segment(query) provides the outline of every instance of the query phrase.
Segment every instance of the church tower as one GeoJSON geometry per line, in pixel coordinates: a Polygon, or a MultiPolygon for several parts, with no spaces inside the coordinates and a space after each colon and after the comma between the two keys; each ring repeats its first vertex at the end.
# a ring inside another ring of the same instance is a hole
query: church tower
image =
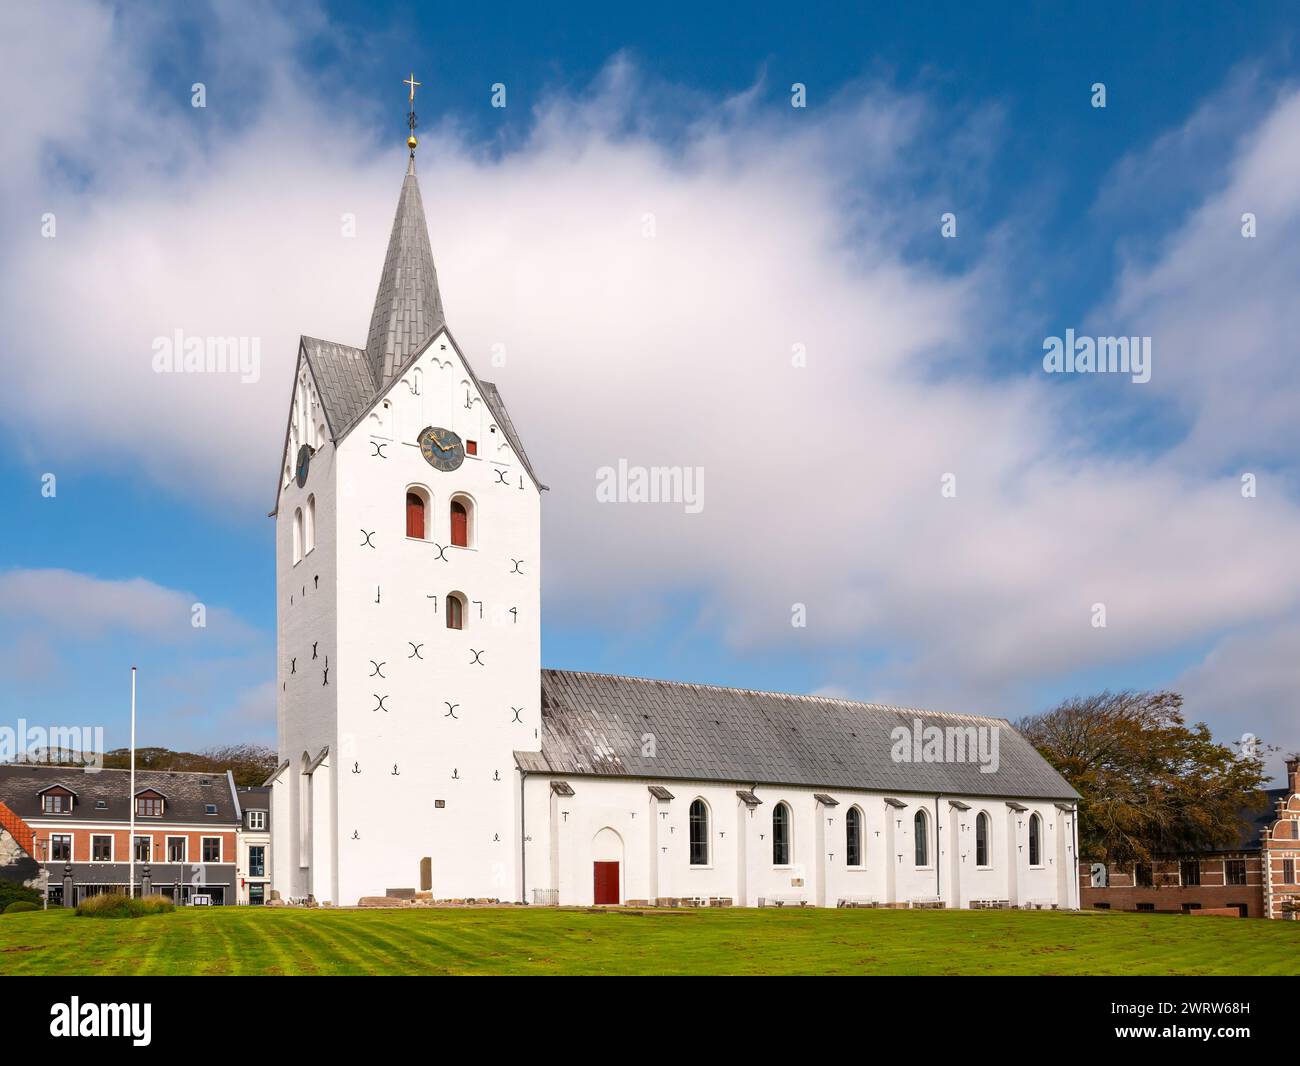
{"type": "Polygon", "coordinates": [[[540,485],[495,385],[480,380],[447,329],[416,172],[412,75],[409,155],[364,349],[305,336],[300,341],[276,507],[279,768],[273,778],[273,887],[283,896],[351,906],[364,896],[414,888],[441,898],[522,899],[519,778],[513,753],[540,748],[540,485]]]}

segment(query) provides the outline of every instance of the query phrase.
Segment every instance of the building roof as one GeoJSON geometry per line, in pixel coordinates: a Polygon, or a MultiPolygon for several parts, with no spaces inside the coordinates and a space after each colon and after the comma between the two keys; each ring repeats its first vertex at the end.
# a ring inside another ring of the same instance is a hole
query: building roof
{"type": "Polygon", "coordinates": [[[238,799],[243,810],[269,810],[272,791],[271,786],[237,786],[238,799]]]}
{"type": "MultiPolygon", "coordinates": [[[[23,820],[66,819],[71,822],[127,822],[130,817],[130,771],[122,769],[94,769],[86,767],[37,766],[25,764],[0,764],[0,799],[23,820]],[[47,815],[42,812],[39,792],[54,784],[61,784],[76,793],[77,799],[70,815],[47,815]],[[106,806],[100,809],[98,801],[104,801],[106,806]]],[[[137,818],[137,823],[179,824],[184,823],[213,824],[235,823],[239,821],[231,780],[226,773],[136,770],[136,793],[149,789],[159,792],[166,798],[164,814],[161,818],[137,818]],[[205,814],[207,804],[216,805],[216,815],[205,814]]]]}
{"type": "Polygon", "coordinates": [[[516,752],[517,763],[526,772],[711,781],[914,793],[1074,800],[1078,794],[1004,718],[942,713],[836,699],[580,672],[543,670],[541,752],[516,752]],[[998,733],[997,771],[984,774],[978,762],[895,762],[893,731],[903,726],[910,734],[919,720],[921,727],[994,727],[998,733]]]}
{"type": "Polygon", "coordinates": [[[383,390],[399,376],[400,369],[446,324],[420,192],[415,173],[415,160],[412,152],[400,194],[368,332],[366,355],[376,389],[383,390]]]}
{"type": "Polygon", "coordinates": [[[1261,831],[1265,828],[1271,826],[1277,818],[1277,803],[1287,798],[1290,793],[1286,787],[1278,789],[1262,790],[1265,800],[1261,805],[1244,807],[1239,813],[1240,821],[1238,838],[1236,844],[1217,850],[1258,851],[1261,845],[1261,831]]]}

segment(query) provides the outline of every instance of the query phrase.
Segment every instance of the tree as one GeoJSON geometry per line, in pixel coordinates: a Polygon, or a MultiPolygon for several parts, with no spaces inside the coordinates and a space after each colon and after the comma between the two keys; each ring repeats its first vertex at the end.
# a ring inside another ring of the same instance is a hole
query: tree
{"type": "Polygon", "coordinates": [[[1149,862],[1154,855],[1179,854],[1229,846],[1239,839],[1243,810],[1260,809],[1266,801],[1260,787],[1266,782],[1262,748],[1239,751],[1214,741],[1206,724],[1186,725],[1182,711],[1182,696],[1172,692],[1106,692],[1067,700],[1048,712],[1022,720],[1016,727],[1079,793],[1079,844],[1081,857],[1115,863],[1149,862]]]}

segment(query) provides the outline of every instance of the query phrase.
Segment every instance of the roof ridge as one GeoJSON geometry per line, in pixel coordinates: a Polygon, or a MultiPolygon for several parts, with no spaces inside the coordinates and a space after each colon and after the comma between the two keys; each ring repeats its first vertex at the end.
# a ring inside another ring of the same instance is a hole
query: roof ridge
{"type": "Polygon", "coordinates": [[[771,690],[751,689],[734,686],[645,677],[634,675],[554,668],[542,668],[554,674],[565,674],[695,688],[762,696],[771,696],[802,701],[837,704],[848,707],[877,709],[892,712],[960,719],[980,719],[1010,724],[1008,718],[986,714],[974,714],[944,711],[827,696],[771,690]]]}
{"type": "MultiPolygon", "coordinates": [[[[0,770],[11,768],[29,770],[39,770],[66,773],[130,773],[130,768],[114,767],[96,767],[88,765],[55,765],[20,762],[0,762],[0,770]]],[[[226,774],[227,770],[211,770],[207,771],[189,770],[172,770],[137,766],[135,774],[162,774],[218,777],[226,774]]]]}

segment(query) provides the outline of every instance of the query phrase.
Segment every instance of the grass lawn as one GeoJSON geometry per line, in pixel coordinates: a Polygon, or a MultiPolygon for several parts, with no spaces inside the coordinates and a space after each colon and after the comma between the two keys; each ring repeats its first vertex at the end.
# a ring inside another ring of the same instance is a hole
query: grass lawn
{"type": "Polygon", "coordinates": [[[129,920],[80,918],[65,910],[0,916],[0,975],[289,974],[1142,974],[1300,975],[1300,922],[1110,913],[835,910],[736,910],[635,913],[548,909],[312,910],[234,907],[181,909],[172,914],[129,920]]]}

